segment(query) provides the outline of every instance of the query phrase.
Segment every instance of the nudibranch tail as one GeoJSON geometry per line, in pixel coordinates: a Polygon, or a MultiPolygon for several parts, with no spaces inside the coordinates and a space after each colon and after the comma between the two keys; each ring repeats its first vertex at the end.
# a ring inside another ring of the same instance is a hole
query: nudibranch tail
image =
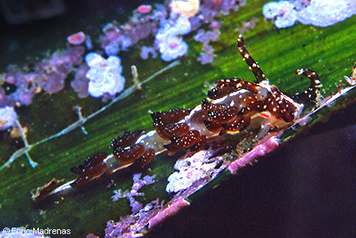
{"type": "Polygon", "coordinates": [[[262,138],[272,130],[280,130],[292,125],[300,116],[304,103],[317,100],[318,90],[321,86],[318,75],[313,71],[306,69],[300,69],[296,73],[307,76],[311,82],[307,91],[302,94],[290,97],[281,92],[276,86],[270,85],[265,75],[246,49],[242,36],[240,35],[237,41],[238,50],[256,78],[258,83],[249,82],[242,79],[232,78],[217,81],[212,89],[208,93],[208,97],[202,100],[201,104],[192,109],[175,109],[168,111],[157,112],[151,113],[154,130],[146,133],[142,131],[128,132],[112,140],[111,147],[113,151],[111,155],[101,154],[90,157],[81,165],[72,168],[71,171],[79,175],[79,178],[57,189],[52,193],[59,193],[70,188],[80,186],[104,174],[108,174],[124,168],[134,163],[144,167],[159,153],[165,150],[171,155],[180,150],[188,150],[194,151],[206,149],[206,139],[213,137],[217,137],[227,133],[235,134],[245,130],[255,134],[257,139],[262,138]]]}

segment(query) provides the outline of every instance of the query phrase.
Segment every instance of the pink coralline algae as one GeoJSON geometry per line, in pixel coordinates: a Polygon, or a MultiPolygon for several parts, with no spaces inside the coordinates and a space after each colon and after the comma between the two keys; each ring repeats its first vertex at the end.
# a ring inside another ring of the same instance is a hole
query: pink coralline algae
{"type": "MultiPolygon", "coordinates": [[[[151,40],[151,45],[142,46],[141,58],[147,59],[151,56],[155,57],[159,54],[164,61],[171,61],[186,54],[189,48],[183,37],[192,31],[196,31],[203,25],[207,25],[210,31],[199,30],[195,38],[196,40],[203,43],[202,52],[198,60],[204,64],[213,62],[214,50],[209,43],[216,40],[220,36],[219,28],[223,24],[216,19],[222,14],[227,14],[231,10],[237,10],[238,6],[245,3],[241,0],[228,0],[222,1],[208,0],[200,1],[196,0],[182,1],[178,0],[166,4],[142,5],[135,10],[127,23],[120,25],[114,21],[103,28],[103,34],[99,39],[101,46],[107,55],[113,56],[143,40],[148,44],[151,40]]],[[[121,91],[124,85],[124,79],[121,75],[121,66],[104,67],[108,70],[96,70],[101,73],[102,81],[91,69],[96,67],[84,67],[83,58],[87,50],[92,50],[93,46],[89,36],[80,31],[67,37],[67,49],[55,52],[48,57],[36,62],[30,63],[24,67],[8,66],[6,73],[0,74],[1,84],[9,83],[15,90],[8,92],[0,87],[0,107],[10,106],[11,107],[31,104],[34,95],[44,91],[51,94],[61,91],[65,85],[65,81],[70,73],[74,72],[75,78],[71,85],[81,98],[90,95],[96,97],[103,96],[109,98],[121,91]]]]}
{"type": "Polygon", "coordinates": [[[150,219],[149,223],[149,227],[150,229],[156,227],[156,226],[161,224],[164,220],[173,216],[183,209],[189,206],[190,204],[186,199],[182,198],[178,198],[175,202],[170,205],[165,209],[157,213],[154,217],[150,219]]]}
{"type": "Polygon", "coordinates": [[[213,48],[209,45],[209,43],[217,40],[220,34],[220,31],[216,29],[207,31],[200,29],[194,37],[195,40],[199,42],[203,43],[202,51],[203,51],[198,59],[202,64],[205,64],[213,62],[213,58],[214,56],[213,52],[214,52],[213,48]]]}
{"type": "Polygon", "coordinates": [[[68,48],[61,51],[55,52],[49,57],[33,63],[20,69],[20,67],[11,65],[7,67],[7,72],[1,75],[6,83],[11,84],[15,89],[13,92],[6,94],[0,89],[0,106],[29,105],[32,101],[33,96],[37,93],[44,91],[52,94],[60,91],[64,88],[65,80],[69,74],[75,67],[81,63],[85,49],[80,46],[68,46],[68,48]]]}
{"type": "Polygon", "coordinates": [[[73,65],[77,65],[81,63],[82,59],[82,55],[84,54],[84,48],[79,46],[73,46],[64,51],[59,52],[55,52],[50,59],[43,59],[40,63],[36,65],[39,73],[36,75],[35,80],[40,87],[44,90],[49,93],[56,93],[60,91],[64,88],[64,82],[68,75],[72,70],[73,65]]]}
{"type": "Polygon", "coordinates": [[[132,207],[132,213],[136,213],[137,212],[142,208],[142,204],[135,200],[134,197],[139,196],[144,196],[144,193],[140,192],[138,192],[143,186],[155,183],[154,179],[156,175],[150,176],[147,175],[141,179],[140,178],[142,174],[134,174],[133,176],[133,180],[134,182],[130,192],[128,191],[122,192],[121,189],[117,190],[114,191],[114,197],[113,195],[111,200],[116,201],[120,198],[128,198],[130,202],[130,206],[132,207]]]}
{"type": "Polygon", "coordinates": [[[271,136],[268,140],[256,146],[249,152],[248,152],[230,164],[228,168],[232,174],[236,174],[238,170],[257,161],[260,157],[262,157],[275,150],[279,145],[279,139],[275,136],[271,136]]]}
{"type": "Polygon", "coordinates": [[[78,97],[80,98],[84,98],[88,96],[89,96],[88,89],[89,84],[89,80],[86,76],[87,71],[88,73],[89,67],[86,65],[88,64],[83,64],[76,70],[75,74],[74,79],[71,83],[71,87],[78,93],[78,97]]]}
{"type": "Polygon", "coordinates": [[[151,202],[141,209],[136,213],[120,218],[120,222],[108,221],[107,223],[107,227],[105,230],[105,238],[128,237],[140,237],[145,235],[139,231],[145,231],[147,227],[150,229],[155,227],[161,224],[169,218],[173,216],[183,209],[189,206],[190,204],[186,199],[181,197],[177,197],[172,199],[169,204],[163,205],[163,203],[159,203],[158,199],[151,202]]]}
{"type": "Polygon", "coordinates": [[[150,36],[155,36],[156,33],[159,27],[159,23],[161,19],[165,19],[167,15],[167,10],[165,6],[157,4],[154,9],[149,12],[145,10],[142,14],[142,10],[148,7],[140,7],[135,11],[133,15],[126,24],[120,25],[116,22],[109,23],[102,29],[104,35],[100,37],[101,45],[107,55],[115,55],[120,51],[125,50],[129,47],[141,40],[146,38],[150,36]]]}
{"type": "Polygon", "coordinates": [[[130,18],[129,22],[124,25],[119,26],[116,22],[110,23],[106,25],[103,29],[104,35],[100,37],[101,45],[107,55],[117,55],[120,51],[124,51],[128,48],[135,44],[139,41],[151,35],[155,35],[157,31],[157,23],[155,19],[157,10],[154,10],[148,14],[142,14],[138,11],[134,11],[134,16],[130,18]]]}
{"type": "Polygon", "coordinates": [[[41,63],[44,65],[39,65],[39,71],[40,73],[36,75],[34,80],[38,83],[36,84],[45,91],[51,93],[56,93],[60,91],[64,88],[64,82],[67,76],[71,70],[71,63],[69,57],[62,57],[62,55],[55,53],[53,58],[49,60],[43,60],[41,63]]]}
{"type": "Polygon", "coordinates": [[[152,47],[142,46],[141,49],[141,55],[140,53],[141,58],[146,60],[147,59],[148,59],[151,54],[152,58],[156,58],[157,57],[157,53],[154,47],[152,47]]]}
{"type": "Polygon", "coordinates": [[[78,32],[73,34],[69,36],[68,36],[67,40],[69,44],[76,45],[80,45],[84,43],[86,39],[86,35],[82,32],[78,32]]]}
{"type": "Polygon", "coordinates": [[[152,9],[151,5],[140,5],[137,9],[138,13],[143,14],[147,14],[151,12],[152,10],[152,9]]]}
{"type": "MultiPolygon", "coordinates": [[[[227,14],[232,10],[237,10],[239,5],[244,4],[244,1],[230,0],[221,1],[209,0],[202,1],[194,0],[185,1],[175,0],[166,5],[158,4],[153,6],[143,5],[139,6],[127,24],[121,25],[115,22],[109,24],[103,28],[104,35],[100,39],[102,47],[107,55],[115,55],[142,40],[146,39],[150,36],[154,36],[155,40],[152,46],[144,46],[147,48],[142,48],[142,58],[147,59],[150,54],[155,58],[157,50],[160,54],[163,61],[170,61],[183,56],[188,52],[188,45],[184,40],[182,36],[197,29],[204,24],[208,24],[214,36],[210,41],[216,40],[219,36],[219,28],[223,24],[216,19],[222,14],[227,14]]],[[[198,60],[204,63],[211,63],[213,60],[213,48],[208,45],[209,41],[203,42],[203,52],[198,60]]]]}
{"type": "Polygon", "coordinates": [[[17,89],[14,92],[6,94],[4,92],[1,96],[0,101],[0,106],[14,106],[15,104],[24,105],[29,105],[32,100],[32,96],[35,94],[36,88],[31,82],[32,82],[37,74],[32,72],[26,73],[15,66],[8,66],[8,73],[4,73],[5,82],[9,83],[17,89]]]}
{"type": "Polygon", "coordinates": [[[163,205],[159,203],[158,199],[148,204],[137,212],[138,213],[133,214],[120,218],[120,221],[115,223],[113,220],[107,222],[107,227],[105,230],[105,238],[129,237],[139,237],[143,235],[137,231],[146,226],[151,218],[157,214],[163,206],[163,205]]]}

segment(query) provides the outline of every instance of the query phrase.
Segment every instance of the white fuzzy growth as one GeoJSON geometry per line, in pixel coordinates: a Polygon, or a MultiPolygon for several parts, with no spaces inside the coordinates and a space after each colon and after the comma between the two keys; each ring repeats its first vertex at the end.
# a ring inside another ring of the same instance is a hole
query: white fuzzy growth
{"type": "Polygon", "coordinates": [[[170,5],[171,11],[175,14],[176,14],[188,17],[192,17],[196,15],[199,11],[200,1],[198,0],[190,0],[186,1],[178,0],[173,0],[170,5]]]}
{"type": "Polygon", "coordinates": [[[167,178],[169,182],[165,190],[170,193],[173,192],[177,192],[182,191],[190,187],[195,182],[201,179],[208,179],[208,178],[214,170],[215,166],[217,165],[218,161],[210,162],[212,163],[208,163],[207,159],[211,156],[208,151],[199,151],[191,157],[186,158],[182,160],[177,161],[174,167],[177,171],[172,174],[167,178]]]}
{"type": "Polygon", "coordinates": [[[111,56],[107,59],[105,59],[100,55],[96,53],[90,53],[86,55],[85,60],[90,68],[86,74],[86,77],[90,80],[89,82],[88,91],[91,96],[95,97],[99,97],[106,93],[113,95],[120,92],[124,89],[125,79],[121,74],[122,72],[121,61],[119,57],[115,56],[111,56]]]}
{"type": "Polygon", "coordinates": [[[161,59],[165,61],[170,61],[182,56],[186,54],[188,50],[188,46],[186,42],[184,42],[181,36],[190,32],[191,30],[191,25],[188,18],[181,15],[177,20],[168,21],[163,24],[156,35],[155,43],[158,47],[161,54],[161,59]]]}
{"type": "Polygon", "coordinates": [[[356,13],[356,0],[313,0],[310,5],[306,8],[300,11],[298,15],[298,21],[304,24],[311,24],[317,26],[325,27],[328,26],[333,25],[346,19],[350,17],[356,13]]]}
{"type": "Polygon", "coordinates": [[[161,44],[159,44],[159,50],[161,54],[161,59],[168,62],[169,61],[173,60],[186,54],[188,50],[188,46],[186,42],[185,43],[181,37],[173,36],[169,36],[163,40],[161,44]]]}
{"type": "Polygon", "coordinates": [[[268,19],[272,19],[279,15],[280,13],[280,7],[278,2],[273,2],[275,1],[267,3],[263,7],[263,15],[268,19]]]}
{"type": "Polygon", "coordinates": [[[0,130],[5,130],[9,128],[10,127],[12,127],[17,119],[17,115],[13,107],[5,106],[7,107],[0,108],[0,130]]]}
{"type": "Polygon", "coordinates": [[[292,26],[298,21],[303,24],[308,24],[323,27],[331,26],[348,18],[355,14],[356,14],[356,0],[311,0],[310,2],[303,0],[296,0],[294,1],[288,1],[270,2],[264,5],[263,10],[263,15],[268,19],[275,19],[275,24],[277,28],[284,28],[292,26]]]}

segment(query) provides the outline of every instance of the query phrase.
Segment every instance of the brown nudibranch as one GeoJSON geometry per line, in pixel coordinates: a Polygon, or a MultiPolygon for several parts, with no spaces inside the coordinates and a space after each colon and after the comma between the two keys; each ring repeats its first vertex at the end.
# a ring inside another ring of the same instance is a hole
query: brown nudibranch
{"type": "Polygon", "coordinates": [[[111,141],[111,147],[113,151],[111,155],[101,154],[89,157],[84,163],[71,169],[75,173],[79,175],[77,179],[61,186],[52,192],[52,194],[63,193],[94,180],[104,174],[109,174],[135,163],[143,166],[150,162],[156,154],[167,149],[171,154],[183,149],[202,150],[205,146],[206,139],[228,133],[235,134],[245,130],[259,130],[257,137],[261,138],[271,130],[279,130],[291,125],[300,117],[304,104],[311,102],[315,103],[318,96],[318,90],[321,86],[318,75],[313,71],[306,69],[298,69],[297,74],[307,76],[310,81],[310,87],[304,92],[291,97],[283,93],[275,85],[270,85],[264,73],[246,49],[242,35],[237,39],[237,45],[239,52],[258,82],[254,83],[237,78],[224,79],[216,82],[214,87],[208,92],[208,98],[204,98],[201,104],[190,110],[184,109],[175,109],[168,111],[151,113],[154,130],[149,132],[138,131],[134,132],[127,132],[111,141]]]}

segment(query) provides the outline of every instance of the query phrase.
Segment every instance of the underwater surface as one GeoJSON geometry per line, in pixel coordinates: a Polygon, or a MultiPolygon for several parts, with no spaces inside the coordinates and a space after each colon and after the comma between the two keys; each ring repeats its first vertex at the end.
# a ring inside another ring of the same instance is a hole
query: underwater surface
{"type": "Polygon", "coordinates": [[[239,1],[232,0],[142,1],[77,1],[50,1],[42,8],[23,4],[22,15],[7,0],[2,4],[0,79],[0,212],[0,237],[38,237],[31,234],[23,234],[24,229],[42,231],[49,237],[114,237],[142,235],[149,237],[312,237],[321,236],[354,237],[356,233],[356,162],[356,120],[355,87],[356,81],[354,40],[356,36],[355,4],[351,1],[341,1],[347,8],[335,8],[336,1],[286,1],[274,2],[253,0],[239,1]],[[290,97],[307,89],[310,83],[308,79],[295,73],[298,68],[307,68],[318,72],[322,86],[315,108],[307,103],[295,124],[262,133],[258,131],[230,137],[229,133],[207,141],[209,148],[203,156],[220,158],[200,164],[208,170],[193,168],[193,179],[184,178],[173,184],[174,176],[191,168],[175,162],[190,160],[184,149],[172,155],[166,151],[158,154],[143,167],[135,163],[110,175],[104,175],[80,187],[65,187],[71,193],[52,196],[49,189],[39,189],[55,178],[59,185],[84,177],[78,171],[84,160],[98,153],[112,153],[110,146],[113,139],[126,132],[141,130],[150,131],[154,129],[150,113],[178,108],[190,109],[200,105],[215,81],[235,77],[254,82],[255,78],[242,58],[236,45],[239,34],[243,34],[246,47],[273,85],[290,97]],[[268,149],[234,171],[231,165],[265,145],[273,138],[279,138],[276,147],[268,149]],[[52,6],[52,15],[38,13],[52,6]],[[229,141],[228,147],[219,138],[229,141]],[[26,11],[37,13],[29,16],[26,11]]]}

